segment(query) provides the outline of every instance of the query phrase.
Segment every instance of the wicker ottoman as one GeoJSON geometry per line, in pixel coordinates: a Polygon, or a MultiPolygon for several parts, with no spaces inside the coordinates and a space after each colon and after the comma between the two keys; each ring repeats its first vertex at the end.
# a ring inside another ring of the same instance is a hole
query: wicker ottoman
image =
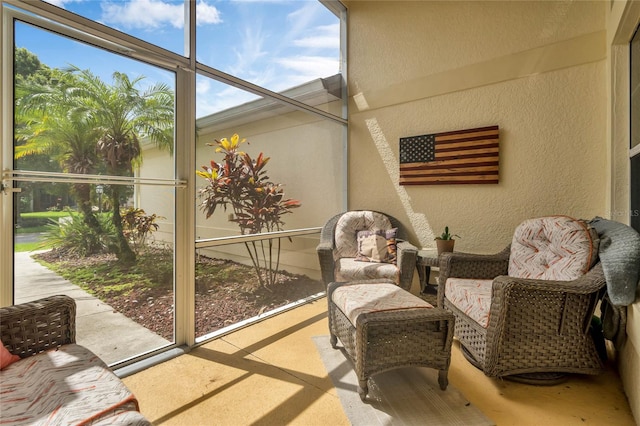
{"type": "Polygon", "coordinates": [[[330,336],[332,347],[336,348],[338,337],[354,364],[359,383],[358,390],[360,398],[364,401],[368,392],[367,379],[375,374],[392,369],[411,366],[423,366],[440,370],[438,380],[441,389],[445,390],[448,384],[447,374],[450,362],[454,323],[453,315],[443,309],[434,307],[425,301],[400,288],[390,280],[368,280],[370,281],[334,282],[329,284],[327,294],[330,336]]]}

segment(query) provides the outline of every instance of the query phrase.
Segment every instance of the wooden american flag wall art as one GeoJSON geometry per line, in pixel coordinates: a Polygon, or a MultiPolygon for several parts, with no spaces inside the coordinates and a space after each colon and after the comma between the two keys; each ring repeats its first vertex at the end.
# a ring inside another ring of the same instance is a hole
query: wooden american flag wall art
{"type": "Polygon", "coordinates": [[[497,184],[499,180],[499,125],[486,127],[441,133],[400,138],[399,148],[400,154],[400,185],[478,184],[497,184]]]}

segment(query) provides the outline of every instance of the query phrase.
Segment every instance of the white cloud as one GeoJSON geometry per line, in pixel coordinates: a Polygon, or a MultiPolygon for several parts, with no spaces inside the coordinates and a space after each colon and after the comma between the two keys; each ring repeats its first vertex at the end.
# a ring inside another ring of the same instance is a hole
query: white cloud
{"type": "Polygon", "coordinates": [[[265,36],[263,33],[261,25],[252,25],[254,26],[244,27],[241,36],[241,41],[238,47],[234,49],[237,61],[231,69],[231,73],[239,75],[243,75],[244,74],[254,67],[255,64],[266,56],[267,52],[262,49],[265,43],[265,36]]]}
{"type": "Polygon", "coordinates": [[[317,27],[311,30],[309,36],[299,38],[293,41],[293,44],[298,47],[311,48],[321,48],[340,49],[340,23],[317,27]]]}
{"type": "Polygon", "coordinates": [[[216,84],[215,89],[206,78],[198,79],[196,91],[197,91],[196,102],[197,102],[196,109],[197,117],[201,118],[242,104],[259,98],[251,93],[240,90],[234,87],[229,86],[225,88],[221,88],[216,84]]]}
{"type": "Polygon", "coordinates": [[[297,56],[293,57],[281,58],[277,60],[280,65],[287,69],[294,71],[307,81],[319,77],[319,76],[326,77],[336,74],[339,69],[339,62],[337,58],[333,58],[318,56],[297,56]]]}
{"type": "Polygon", "coordinates": [[[300,8],[292,12],[287,15],[287,19],[291,24],[291,32],[295,34],[308,28],[316,17],[317,13],[319,7],[324,7],[318,2],[303,2],[303,7],[300,8]]]}
{"type": "Polygon", "coordinates": [[[222,19],[219,11],[216,7],[208,4],[203,0],[197,3],[196,10],[197,25],[211,24],[215,24],[222,23],[222,19]]]}
{"type": "MultiPolygon", "coordinates": [[[[169,25],[175,28],[184,28],[184,6],[181,4],[167,3],[160,0],[133,0],[127,3],[108,3],[102,4],[102,20],[111,25],[118,25],[128,29],[136,28],[139,29],[156,29],[166,25],[169,25]]],[[[197,8],[198,24],[216,24],[222,22],[219,11],[213,6],[202,0],[197,3],[197,8]]]]}
{"type": "Polygon", "coordinates": [[[197,78],[196,81],[196,93],[198,96],[205,95],[208,93],[211,88],[210,80],[206,78],[197,78]]]}

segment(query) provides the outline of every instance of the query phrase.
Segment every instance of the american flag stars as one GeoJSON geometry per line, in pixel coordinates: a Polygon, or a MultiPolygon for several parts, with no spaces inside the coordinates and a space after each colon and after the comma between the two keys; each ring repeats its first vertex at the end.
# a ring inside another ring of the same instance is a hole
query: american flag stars
{"type": "Polygon", "coordinates": [[[426,162],[435,160],[435,135],[421,135],[419,136],[400,138],[400,163],[409,163],[426,162]]]}

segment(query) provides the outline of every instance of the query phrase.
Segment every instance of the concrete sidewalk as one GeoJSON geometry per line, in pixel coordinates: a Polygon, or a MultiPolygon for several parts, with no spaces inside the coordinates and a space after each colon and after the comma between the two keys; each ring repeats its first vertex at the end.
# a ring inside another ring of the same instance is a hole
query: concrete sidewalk
{"type": "Polygon", "coordinates": [[[14,267],[15,303],[17,304],[59,294],[65,294],[75,299],[77,305],[76,328],[76,342],[91,350],[109,365],[161,347],[171,343],[166,339],[143,327],[121,314],[116,312],[108,305],[33,260],[30,252],[19,252],[14,255],[15,262],[14,267]]]}

